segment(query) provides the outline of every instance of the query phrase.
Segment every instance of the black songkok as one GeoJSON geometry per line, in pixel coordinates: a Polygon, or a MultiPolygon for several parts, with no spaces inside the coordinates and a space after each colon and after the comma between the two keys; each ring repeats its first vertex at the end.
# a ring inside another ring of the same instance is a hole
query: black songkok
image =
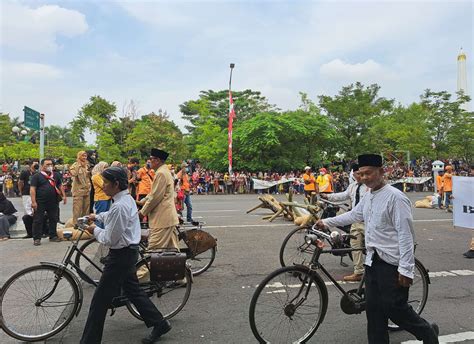
{"type": "Polygon", "coordinates": [[[374,167],[382,167],[383,162],[382,161],[382,156],[375,154],[366,154],[362,155],[358,155],[358,163],[359,167],[369,166],[374,167]]]}
{"type": "Polygon", "coordinates": [[[357,163],[353,163],[355,164],[352,164],[351,168],[353,172],[355,172],[359,170],[359,165],[357,163]]]}
{"type": "Polygon", "coordinates": [[[168,152],[158,149],[154,148],[150,150],[152,151],[151,152],[150,156],[153,157],[158,158],[164,161],[168,158],[169,154],[168,152]]]}
{"type": "Polygon", "coordinates": [[[102,175],[102,177],[112,182],[119,182],[119,187],[122,191],[128,188],[128,180],[127,173],[124,168],[114,166],[116,167],[110,167],[103,171],[101,175],[102,175]]]}

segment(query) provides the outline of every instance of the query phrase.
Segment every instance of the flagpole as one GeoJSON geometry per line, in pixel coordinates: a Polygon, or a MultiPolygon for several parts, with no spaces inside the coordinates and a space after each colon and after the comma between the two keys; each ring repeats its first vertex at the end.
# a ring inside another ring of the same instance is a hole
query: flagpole
{"type": "Polygon", "coordinates": [[[234,113],[233,106],[233,102],[231,90],[232,75],[233,69],[236,65],[234,63],[230,63],[230,68],[229,89],[229,116],[228,137],[228,164],[229,162],[228,168],[229,174],[232,174],[232,140],[233,120],[234,113]]]}

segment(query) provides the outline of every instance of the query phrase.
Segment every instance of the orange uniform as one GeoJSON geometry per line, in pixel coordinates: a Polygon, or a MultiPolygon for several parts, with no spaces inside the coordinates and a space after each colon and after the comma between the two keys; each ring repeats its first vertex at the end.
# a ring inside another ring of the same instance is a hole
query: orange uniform
{"type": "Polygon", "coordinates": [[[155,175],[155,171],[152,169],[148,169],[145,167],[141,167],[137,172],[137,177],[141,180],[138,184],[137,196],[138,195],[147,195],[151,192],[151,188],[155,175]]]}
{"type": "Polygon", "coordinates": [[[309,181],[309,184],[305,183],[304,188],[305,191],[316,191],[316,180],[313,174],[304,173],[303,178],[304,182],[309,181]]]}

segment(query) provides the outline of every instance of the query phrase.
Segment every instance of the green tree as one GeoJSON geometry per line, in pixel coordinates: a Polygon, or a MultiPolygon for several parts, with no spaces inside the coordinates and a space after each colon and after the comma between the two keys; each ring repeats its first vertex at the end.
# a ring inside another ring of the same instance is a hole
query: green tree
{"type": "Polygon", "coordinates": [[[165,150],[170,153],[170,161],[179,162],[187,157],[187,150],[183,143],[183,134],[174,122],[170,121],[168,117],[164,114],[158,115],[153,112],[137,120],[132,132],[126,137],[125,145],[129,155],[134,154],[142,158],[149,157],[151,148],[157,148],[165,150]]]}
{"type": "Polygon", "coordinates": [[[434,149],[436,158],[447,158],[456,151],[464,155],[463,150],[459,145],[473,146],[466,142],[472,136],[464,130],[472,127],[472,113],[469,113],[462,109],[462,105],[470,100],[470,97],[458,92],[456,101],[451,100],[452,95],[446,91],[434,92],[427,88],[421,98],[421,104],[428,114],[427,120],[429,133],[432,139],[434,149]],[[467,128],[460,128],[465,125],[467,128]]]}
{"type": "Polygon", "coordinates": [[[338,148],[341,153],[350,158],[354,157],[361,153],[371,151],[379,151],[377,147],[366,145],[370,141],[367,137],[371,127],[376,119],[392,111],[394,101],[385,98],[378,95],[380,88],[376,83],[366,87],[358,82],[345,87],[334,97],[323,95],[319,96],[319,106],[329,118],[331,124],[335,129],[338,136],[338,148]]]}
{"type": "Polygon", "coordinates": [[[11,142],[13,138],[12,137],[12,127],[10,118],[9,114],[0,114],[0,144],[5,144],[11,142]]]}

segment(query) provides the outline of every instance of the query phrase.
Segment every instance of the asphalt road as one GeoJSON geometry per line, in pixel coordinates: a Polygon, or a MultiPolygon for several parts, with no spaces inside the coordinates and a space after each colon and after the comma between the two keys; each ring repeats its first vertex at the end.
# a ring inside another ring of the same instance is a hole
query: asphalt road
{"type": "MultiPolygon", "coordinates": [[[[260,209],[250,214],[245,212],[258,203],[256,195],[211,195],[207,196],[193,196],[194,218],[207,222],[206,229],[219,240],[217,257],[212,267],[202,275],[195,278],[190,298],[184,309],[172,320],[173,329],[161,339],[159,343],[255,343],[248,321],[248,308],[255,288],[267,274],[279,267],[278,255],[281,242],[294,225],[282,219],[277,219],[272,223],[262,220],[262,216],[269,214],[268,210],[260,209]]],[[[416,255],[430,271],[431,279],[428,302],[423,313],[424,317],[439,324],[442,342],[460,342],[464,338],[470,338],[462,343],[474,343],[474,260],[465,259],[461,254],[467,250],[472,231],[452,226],[452,215],[443,211],[427,209],[414,209],[415,228],[418,245],[416,255]]],[[[366,315],[346,315],[339,308],[340,295],[334,287],[329,286],[329,307],[323,323],[309,343],[366,343],[366,315]]],[[[46,239],[40,247],[34,247],[31,240],[13,239],[5,242],[0,242],[0,255],[1,265],[0,284],[4,283],[14,272],[42,261],[60,262],[69,243],[49,243],[46,239]]],[[[107,316],[103,339],[103,343],[138,343],[148,332],[144,324],[132,317],[125,308],[120,308],[113,317],[107,316]]],[[[66,330],[46,342],[51,343],[77,343],[84,327],[93,287],[84,285],[84,304],[78,317],[74,319],[66,330]]],[[[338,279],[351,271],[351,267],[346,268],[340,267],[338,258],[334,257],[327,266],[338,279]]],[[[391,342],[398,343],[416,339],[408,333],[400,331],[391,333],[391,342]]],[[[71,205],[62,206],[62,218],[66,219],[71,214],[71,205]]],[[[0,332],[0,343],[17,343],[12,339],[0,332]]],[[[427,193],[409,193],[409,197],[413,201],[423,198],[427,193]]],[[[19,199],[13,199],[17,209],[21,209],[19,199]]],[[[301,196],[295,199],[301,202],[301,196]]]]}

